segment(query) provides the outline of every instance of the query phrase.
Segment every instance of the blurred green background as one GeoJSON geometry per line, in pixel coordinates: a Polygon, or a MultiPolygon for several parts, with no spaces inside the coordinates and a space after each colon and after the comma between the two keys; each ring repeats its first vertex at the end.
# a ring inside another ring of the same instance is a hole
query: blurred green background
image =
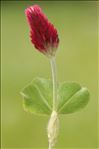
{"type": "Polygon", "coordinates": [[[29,36],[29,28],[24,14],[24,10],[29,6],[35,4],[39,4],[50,20],[55,26],[58,30],[60,41],[59,49],[57,53],[57,61],[58,77],[59,81],[75,81],[85,86],[90,90],[90,94],[91,98],[89,103],[85,109],[79,112],[73,114],[65,115],[60,117],[60,133],[56,147],[57,148],[73,148],[77,149],[84,148],[94,149],[98,148],[97,145],[97,88],[98,85],[97,82],[98,69],[97,71],[98,63],[98,53],[97,49],[98,47],[97,43],[98,39],[97,30],[98,32],[97,11],[97,2],[87,1],[86,2],[82,1],[43,1],[18,1],[14,2],[6,1],[2,3],[2,10],[1,14],[2,24],[1,28],[2,36],[2,149],[13,148],[11,149],[22,148],[38,148],[47,149],[48,144],[47,137],[46,128],[49,117],[38,117],[24,111],[22,105],[22,98],[19,93],[22,88],[34,78],[38,76],[49,78],[51,77],[50,66],[49,62],[46,57],[41,54],[35,50],[30,41],[29,36]]]}

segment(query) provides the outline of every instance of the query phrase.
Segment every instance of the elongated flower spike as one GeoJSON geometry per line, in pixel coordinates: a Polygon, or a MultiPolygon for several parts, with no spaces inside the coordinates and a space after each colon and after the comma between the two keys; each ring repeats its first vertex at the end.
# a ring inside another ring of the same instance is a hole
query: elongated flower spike
{"type": "Polygon", "coordinates": [[[34,45],[37,50],[49,57],[51,57],[55,55],[59,42],[58,34],[56,29],[55,29],[54,25],[49,22],[47,18],[44,14],[41,9],[38,5],[33,5],[35,6],[32,6],[26,9],[25,12],[30,28],[30,35],[31,41],[34,45]]]}

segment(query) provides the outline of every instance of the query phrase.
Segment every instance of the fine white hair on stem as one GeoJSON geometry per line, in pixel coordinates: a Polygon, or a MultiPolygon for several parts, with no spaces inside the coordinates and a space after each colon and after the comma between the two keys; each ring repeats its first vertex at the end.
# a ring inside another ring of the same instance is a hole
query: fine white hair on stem
{"type": "Polygon", "coordinates": [[[58,134],[59,128],[59,120],[58,115],[56,111],[53,111],[52,113],[49,121],[47,131],[48,129],[48,135],[49,145],[49,149],[52,149],[54,146],[56,142],[58,134]]]}

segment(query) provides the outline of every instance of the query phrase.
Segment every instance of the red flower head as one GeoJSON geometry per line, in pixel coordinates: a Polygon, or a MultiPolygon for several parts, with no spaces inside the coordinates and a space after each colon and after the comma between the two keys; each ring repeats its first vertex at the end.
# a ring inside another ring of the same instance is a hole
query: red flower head
{"type": "Polygon", "coordinates": [[[30,34],[31,40],[35,47],[37,49],[44,54],[50,57],[50,56],[54,56],[59,43],[59,39],[58,36],[57,31],[53,25],[53,24],[50,23],[47,18],[43,13],[41,9],[38,5],[33,5],[35,6],[32,6],[26,9],[25,11],[26,17],[27,15],[28,22],[30,26],[30,34]]]}

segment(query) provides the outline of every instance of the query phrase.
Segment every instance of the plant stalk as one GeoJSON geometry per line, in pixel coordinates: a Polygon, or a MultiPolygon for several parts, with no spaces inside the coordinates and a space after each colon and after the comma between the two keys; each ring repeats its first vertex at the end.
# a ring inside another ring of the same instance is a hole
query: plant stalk
{"type": "Polygon", "coordinates": [[[53,88],[53,111],[56,111],[57,109],[56,110],[57,106],[56,108],[57,104],[57,77],[56,64],[55,57],[52,57],[50,61],[51,65],[52,74],[53,88]]]}
{"type": "Polygon", "coordinates": [[[47,127],[48,133],[49,145],[49,149],[53,149],[54,145],[55,145],[58,133],[59,127],[59,121],[57,111],[57,79],[56,64],[55,57],[52,57],[50,60],[52,73],[52,77],[53,91],[53,103],[52,112],[48,125],[48,129],[47,127]]]}

